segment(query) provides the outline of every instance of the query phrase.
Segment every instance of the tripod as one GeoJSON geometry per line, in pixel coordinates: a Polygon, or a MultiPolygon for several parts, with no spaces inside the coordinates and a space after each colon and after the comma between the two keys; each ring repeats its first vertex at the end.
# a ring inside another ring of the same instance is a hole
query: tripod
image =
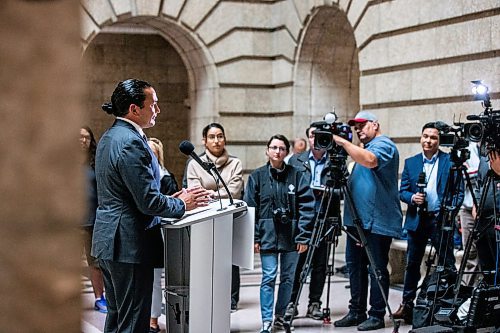
{"type": "MultiPolygon", "coordinates": [[[[467,148],[467,142],[459,139],[452,148],[450,155],[450,159],[452,163],[446,184],[442,202],[441,203],[437,224],[441,229],[439,239],[439,244],[436,248],[435,258],[437,256],[438,262],[435,270],[436,276],[436,285],[430,313],[431,315],[429,324],[432,325],[440,288],[443,282],[441,278],[445,273],[455,274],[453,251],[449,248],[453,249],[453,233],[455,229],[454,223],[461,203],[461,195],[463,199],[463,179],[465,178],[469,189],[472,190],[471,182],[464,163],[469,157],[470,153],[467,148]],[[453,258],[448,258],[449,254],[453,258]]],[[[431,260],[427,260],[428,265],[425,280],[429,279],[431,260]]]]}
{"type": "MultiPolygon", "coordinates": [[[[495,174],[492,170],[489,170],[486,177],[478,207],[476,197],[473,196],[474,207],[477,207],[476,214],[473,227],[467,239],[462,260],[458,273],[453,292],[455,296],[453,300],[452,306],[456,307],[458,300],[458,295],[467,260],[469,256],[473,243],[479,239],[495,224],[495,230],[497,235],[496,239],[498,249],[499,233],[496,202],[497,190],[493,183],[494,179],[498,180],[499,176],[495,174]],[[485,209],[486,202],[490,188],[493,190],[493,215],[495,218],[491,220],[480,229],[480,221],[485,209]]],[[[483,274],[495,274],[494,283],[496,286],[497,280],[498,266],[496,270],[487,272],[482,271],[483,274]]],[[[477,275],[478,272],[472,273],[477,275]]]]}
{"type": "MultiPolygon", "coordinates": [[[[394,320],[392,313],[382,286],[380,282],[381,278],[379,269],[375,266],[375,262],[367,240],[362,227],[362,223],[356,210],[351,193],[347,185],[347,177],[348,173],[346,165],[347,154],[339,147],[338,151],[330,152],[330,165],[328,179],[322,199],[319,212],[314,227],[311,239],[310,246],[300,277],[300,284],[297,296],[293,303],[292,314],[294,313],[304,284],[311,270],[311,262],[315,251],[324,239],[328,242],[327,259],[327,273],[328,281],[326,307],[323,309],[324,323],[331,323],[329,304],[330,281],[333,274],[333,262],[330,263],[330,255],[335,253],[335,249],[338,244],[338,238],[342,231],[364,247],[372,270],[393,324],[394,328],[393,332],[397,333],[399,328],[399,323],[394,320]],[[340,209],[336,210],[335,216],[329,216],[330,208],[335,204],[334,200],[340,200],[340,196],[336,195],[340,191],[344,196],[345,203],[347,203],[353,216],[353,222],[357,231],[359,239],[347,231],[340,223],[340,209]]],[[[290,317],[286,316],[284,326],[286,333],[290,333],[294,315],[290,317]]]]}

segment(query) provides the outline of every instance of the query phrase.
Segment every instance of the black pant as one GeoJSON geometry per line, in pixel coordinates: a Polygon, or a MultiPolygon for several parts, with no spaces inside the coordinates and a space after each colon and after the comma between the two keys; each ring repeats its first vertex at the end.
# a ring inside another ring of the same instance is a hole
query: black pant
{"type": "Polygon", "coordinates": [[[237,306],[236,305],[238,304],[239,300],[240,280],[240,277],[239,266],[233,265],[232,264],[232,268],[231,289],[231,305],[237,306]]]}
{"type": "MultiPolygon", "coordinates": [[[[349,307],[350,311],[359,315],[366,313],[367,305],[368,289],[370,289],[369,303],[371,307],[367,314],[379,318],[383,318],[385,314],[385,303],[382,294],[369,263],[365,248],[359,246],[359,244],[350,237],[347,237],[346,244],[346,263],[349,270],[349,274],[351,298],[349,307]],[[370,276],[370,284],[368,279],[370,276]]],[[[378,270],[381,284],[384,294],[388,299],[389,287],[389,273],[387,268],[390,246],[392,241],[392,237],[371,233],[370,231],[364,230],[368,245],[374,260],[374,264],[378,270]]],[[[347,227],[349,233],[354,235],[358,238],[357,228],[351,227],[347,227]]]]}
{"type": "Polygon", "coordinates": [[[104,282],[108,307],[108,312],[105,325],[104,332],[109,333],[123,332],[138,333],[145,333],[149,332],[149,321],[151,313],[152,290],[153,284],[153,265],[123,263],[106,260],[99,260],[99,264],[103,273],[104,282]]]}
{"type": "MultiPolygon", "coordinates": [[[[327,243],[324,239],[315,251],[312,258],[311,265],[311,276],[309,290],[309,304],[316,302],[321,303],[321,298],[323,291],[326,277],[327,257],[327,243]]],[[[300,285],[300,276],[309,250],[300,254],[299,259],[295,273],[294,283],[291,298],[291,302],[294,302],[297,296],[300,285]]]]}
{"type": "MultiPolygon", "coordinates": [[[[497,246],[494,225],[490,224],[485,232],[481,236],[477,241],[477,248],[480,266],[482,271],[487,271],[494,272],[496,269],[496,256],[497,246]]],[[[493,285],[495,282],[495,274],[489,274],[484,275],[484,281],[490,285],[493,285]]],[[[479,229],[482,230],[487,221],[481,221],[479,229]]]]}

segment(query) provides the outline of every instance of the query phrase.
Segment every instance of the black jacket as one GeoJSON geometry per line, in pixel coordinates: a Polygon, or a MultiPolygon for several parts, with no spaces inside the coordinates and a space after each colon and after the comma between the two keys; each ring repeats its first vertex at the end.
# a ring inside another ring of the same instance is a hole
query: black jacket
{"type": "Polygon", "coordinates": [[[255,207],[255,242],[260,244],[261,252],[288,252],[295,251],[297,243],[308,244],[310,239],[314,214],[314,198],[306,178],[297,168],[286,164],[283,170],[273,169],[269,163],[257,169],[250,175],[243,200],[251,207],[255,207]],[[288,209],[288,223],[283,223],[274,217],[273,211],[278,209],[288,209]]]}

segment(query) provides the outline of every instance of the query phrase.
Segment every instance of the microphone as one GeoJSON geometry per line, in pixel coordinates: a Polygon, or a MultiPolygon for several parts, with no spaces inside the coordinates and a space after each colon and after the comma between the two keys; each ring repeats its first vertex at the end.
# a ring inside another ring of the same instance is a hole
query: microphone
{"type": "MultiPolygon", "coordinates": [[[[182,153],[191,157],[206,170],[209,174],[213,176],[217,184],[217,180],[214,175],[215,174],[222,184],[228,195],[229,201],[230,201],[230,205],[234,205],[234,201],[230,192],[224,180],[223,180],[214,163],[203,162],[200,158],[194,151],[194,145],[190,142],[184,139],[179,145],[179,149],[182,153]]],[[[222,206],[222,200],[221,202],[221,208],[222,206]]],[[[221,200],[220,195],[219,198],[221,200]]]]}
{"type": "Polygon", "coordinates": [[[179,145],[179,150],[184,154],[189,156],[194,159],[197,163],[201,165],[203,169],[210,173],[213,164],[209,163],[203,162],[198,155],[194,152],[195,148],[193,144],[187,140],[183,140],[179,145]]]}
{"type": "MultiPolygon", "coordinates": [[[[426,180],[426,176],[425,172],[421,172],[419,175],[417,183],[417,193],[421,193],[424,194],[424,198],[426,194],[425,189],[427,185],[426,180]]],[[[427,213],[427,201],[424,201],[424,203],[419,205],[418,207],[419,207],[418,211],[419,215],[423,215],[423,214],[427,213]]]]}

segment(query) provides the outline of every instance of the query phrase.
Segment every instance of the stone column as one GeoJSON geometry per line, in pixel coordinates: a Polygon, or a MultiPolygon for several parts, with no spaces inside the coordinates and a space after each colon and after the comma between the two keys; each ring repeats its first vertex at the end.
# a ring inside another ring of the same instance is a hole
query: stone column
{"type": "Polygon", "coordinates": [[[81,265],[79,225],[84,212],[84,187],[78,139],[82,118],[81,101],[79,29],[79,1],[33,1],[3,0],[0,12],[0,111],[0,331],[11,332],[80,332],[80,294],[81,286],[80,269],[81,265]]]}

